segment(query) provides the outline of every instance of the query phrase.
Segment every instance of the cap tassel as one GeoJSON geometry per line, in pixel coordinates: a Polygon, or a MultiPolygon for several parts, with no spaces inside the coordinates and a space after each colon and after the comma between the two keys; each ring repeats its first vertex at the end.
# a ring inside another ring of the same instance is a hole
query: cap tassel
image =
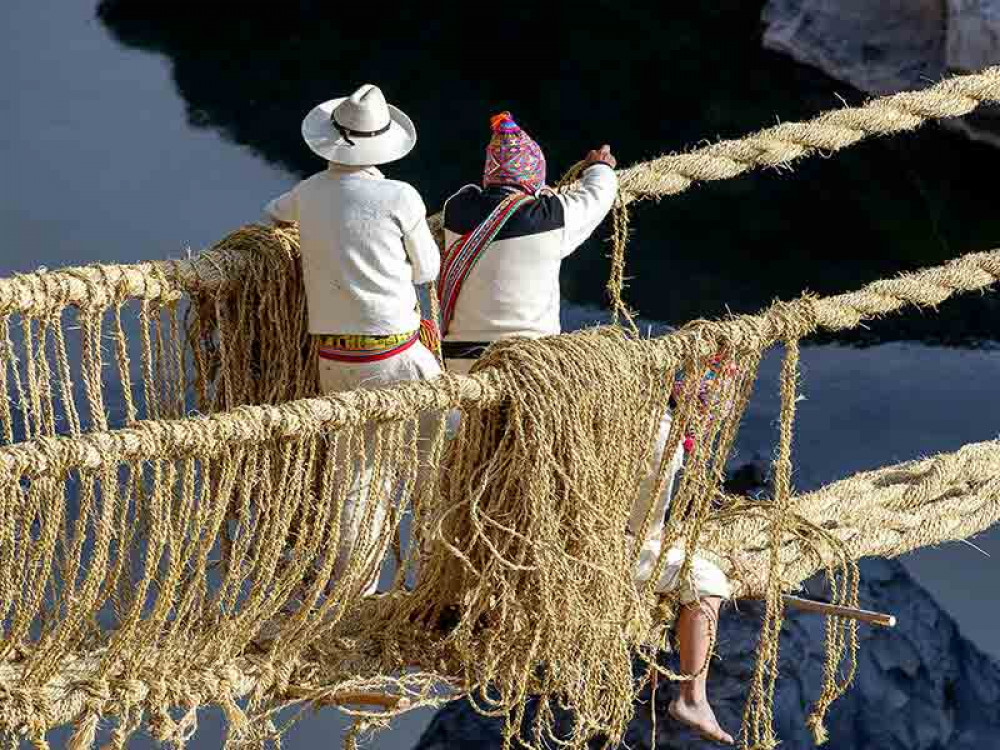
{"type": "Polygon", "coordinates": [[[504,111],[491,117],[490,122],[492,132],[497,133],[512,133],[519,132],[520,128],[513,119],[509,111],[504,111]]]}

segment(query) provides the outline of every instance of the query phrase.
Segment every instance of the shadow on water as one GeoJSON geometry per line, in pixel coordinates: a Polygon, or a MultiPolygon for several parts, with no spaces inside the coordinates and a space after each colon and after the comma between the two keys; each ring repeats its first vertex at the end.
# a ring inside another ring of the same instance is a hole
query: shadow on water
{"type": "MultiPolygon", "coordinates": [[[[299,117],[315,103],[369,80],[378,82],[417,122],[421,139],[414,154],[391,168],[392,174],[417,184],[430,207],[479,174],[487,115],[507,107],[546,148],[553,178],[594,145],[610,140],[623,164],[698,145],[701,138],[733,138],[758,128],[863,100],[852,88],[760,47],[760,3],[640,7],[600,1],[518,7],[517,12],[497,11],[482,21],[482,7],[472,4],[387,7],[374,24],[368,7],[301,1],[283,3],[280,10],[225,3],[103,0],[98,16],[122,43],[168,56],[192,126],[209,128],[302,176],[319,166],[298,138],[299,117]]],[[[992,192],[982,188],[1000,168],[1000,153],[932,125],[914,134],[872,141],[831,159],[811,158],[790,171],[769,171],[697,189],[639,209],[629,260],[630,300],[645,317],[676,324],[692,318],[755,311],[773,299],[793,297],[804,289],[823,294],[847,290],[884,276],[1000,245],[1000,222],[992,192]]],[[[996,336],[1000,305],[994,297],[970,296],[943,306],[938,315],[902,315],[836,338],[862,345],[905,338],[950,345],[971,345],[996,336]]],[[[606,272],[603,248],[591,248],[566,265],[563,294],[577,304],[599,304],[606,272]]]]}

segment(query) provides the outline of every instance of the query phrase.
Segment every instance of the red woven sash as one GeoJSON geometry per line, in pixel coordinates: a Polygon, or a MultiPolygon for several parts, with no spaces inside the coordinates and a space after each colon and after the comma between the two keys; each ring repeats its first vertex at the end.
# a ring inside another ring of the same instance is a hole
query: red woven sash
{"type": "Polygon", "coordinates": [[[534,198],[522,191],[506,197],[489,215],[480,225],[454,242],[444,253],[442,259],[442,269],[438,286],[442,324],[442,334],[446,334],[449,328],[458,296],[468,275],[502,228],[520,207],[534,198]]]}

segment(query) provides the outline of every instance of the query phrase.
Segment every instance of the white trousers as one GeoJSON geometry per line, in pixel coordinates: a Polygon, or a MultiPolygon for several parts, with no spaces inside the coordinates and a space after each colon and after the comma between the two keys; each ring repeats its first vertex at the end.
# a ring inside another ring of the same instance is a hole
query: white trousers
{"type": "MultiPolygon", "coordinates": [[[[658,593],[668,593],[680,586],[680,601],[685,605],[707,597],[731,598],[732,592],[727,577],[717,565],[696,554],[693,559],[690,574],[686,581],[678,581],[678,577],[685,558],[684,550],[676,545],[667,551],[666,566],[655,588],[658,593]]],[[[661,551],[660,536],[664,526],[666,512],[673,493],[676,477],[683,464],[684,449],[679,444],[666,469],[666,480],[663,492],[655,500],[652,524],[642,544],[634,578],[640,582],[648,581],[654,573],[661,551]]],[[[629,522],[629,532],[634,537],[639,535],[651,501],[659,471],[660,463],[666,449],[671,423],[669,411],[662,419],[653,454],[640,488],[639,498],[634,507],[629,522]]]]}
{"type": "MultiPolygon", "coordinates": [[[[382,478],[379,487],[374,487],[370,454],[365,461],[354,460],[354,476],[341,513],[340,540],[334,574],[337,578],[344,573],[353,559],[362,554],[367,562],[377,558],[379,565],[365,589],[365,595],[374,594],[377,589],[380,569],[392,537],[385,534],[385,521],[397,490],[389,478],[382,478]]],[[[418,341],[405,351],[382,361],[367,363],[340,362],[319,359],[319,380],[322,393],[386,387],[400,382],[433,379],[442,373],[435,356],[418,341]]],[[[434,414],[429,414],[421,422],[421,443],[425,442],[437,423],[434,414]]],[[[341,445],[336,461],[347,463],[350,446],[341,445]]],[[[366,455],[371,449],[375,430],[369,430],[365,437],[366,455]]]]}
{"type": "Polygon", "coordinates": [[[364,388],[379,388],[406,381],[419,380],[430,380],[441,374],[441,369],[435,356],[418,341],[407,350],[390,358],[376,362],[366,363],[340,362],[323,359],[319,359],[319,376],[321,390],[326,393],[364,388]]]}

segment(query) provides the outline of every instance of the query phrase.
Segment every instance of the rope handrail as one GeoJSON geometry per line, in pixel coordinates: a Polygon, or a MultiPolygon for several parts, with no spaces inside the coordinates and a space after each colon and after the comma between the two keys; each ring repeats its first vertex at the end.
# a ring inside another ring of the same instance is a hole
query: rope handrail
{"type": "MultiPolygon", "coordinates": [[[[897,557],[929,544],[965,539],[992,525],[1000,511],[1000,439],[967,444],[954,451],[863,471],[795,497],[794,508],[796,515],[813,525],[831,528],[831,536],[841,541],[855,557],[897,557]],[[899,513],[897,517],[886,517],[887,512],[899,513]]],[[[760,515],[734,521],[723,513],[712,521],[703,541],[706,547],[715,551],[727,573],[735,577],[736,596],[752,597],[764,588],[767,565],[761,562],[767,542],[768,520],[760,515]]],[[[783,544],[788,563],[782,574],[790,589],[813,574],[818,567],[834,559],[833,547],[818,545],[808,555],[801,539],[790,533],[783,544]]]]}
{"type": "MultiPolygon", "coordinates": [[[[504,384],[491,370],[469,375],[445,375],[433,381],[415,381],[384,389],[358,390],[324,397],[300,399],[275,406],[244,406],[217,414],[158,421],[143,421],[129,428],[94,432],[77,437],[45,437],[0,448],[0,475],[40,476],[78,467],[98,470],[121,459],[142,460],[165,455],[174,457],[217,455],[237,444],[256,445],[278,437],[290,437],[372,421],[400,420],[428,411],[465,405],[492,406],[505,398],[504,384]]],[[[777,302],[761,314],[737,316],[727,320],[696,322],[655,339],[635,341],[637,346],[654,345],[665,362],[677,361],[686,355],[711,356],[722,343],[745,347],[751,341],[762,349],[791,336],[803,336],[819,328],[843,330],[910,305],[932,308],[958,293],[984,289],[1000,281],[1000,249],[966,255],[945,264],[870,283],[856,291],[823,298],[804,296],[788,303],[777,302]]]]}
{"type": "MultiPolygon", "coordinates": [[[[253,259],[248,253],[238,250],[213,248],[192,258],[169,261],[149,261],[132,264],[91,265],[19,274],[0,279],[0,315],[20,314],[36,317],[42,317],[65,306],[100,307],[132,299],[154,301],[176,299],[184,290],[211,289],[237,280],[253,259]]],[[[282,237],[282,232],[275,230],[277,236],[282,237]]]]}
{"type": "Polygon", "coordinates": [[[983,104],[1000,102],[1000,65],[972,74],[953,77],[922,90],[904,92],[870,100],[862,106],[829,111],[807,121],[780,124],[739,139],[723,141],[682,154],[671,154],[625,169],[619,173],[621,188],[627,200],[638,198],[657,198],[684,192],[695,183],[729,179],[759,167],[778,167],[820,152],[837,152],[871,136],[892,134],[915,129],[932,119],[954,118],[968,114],[983,104]]]}

